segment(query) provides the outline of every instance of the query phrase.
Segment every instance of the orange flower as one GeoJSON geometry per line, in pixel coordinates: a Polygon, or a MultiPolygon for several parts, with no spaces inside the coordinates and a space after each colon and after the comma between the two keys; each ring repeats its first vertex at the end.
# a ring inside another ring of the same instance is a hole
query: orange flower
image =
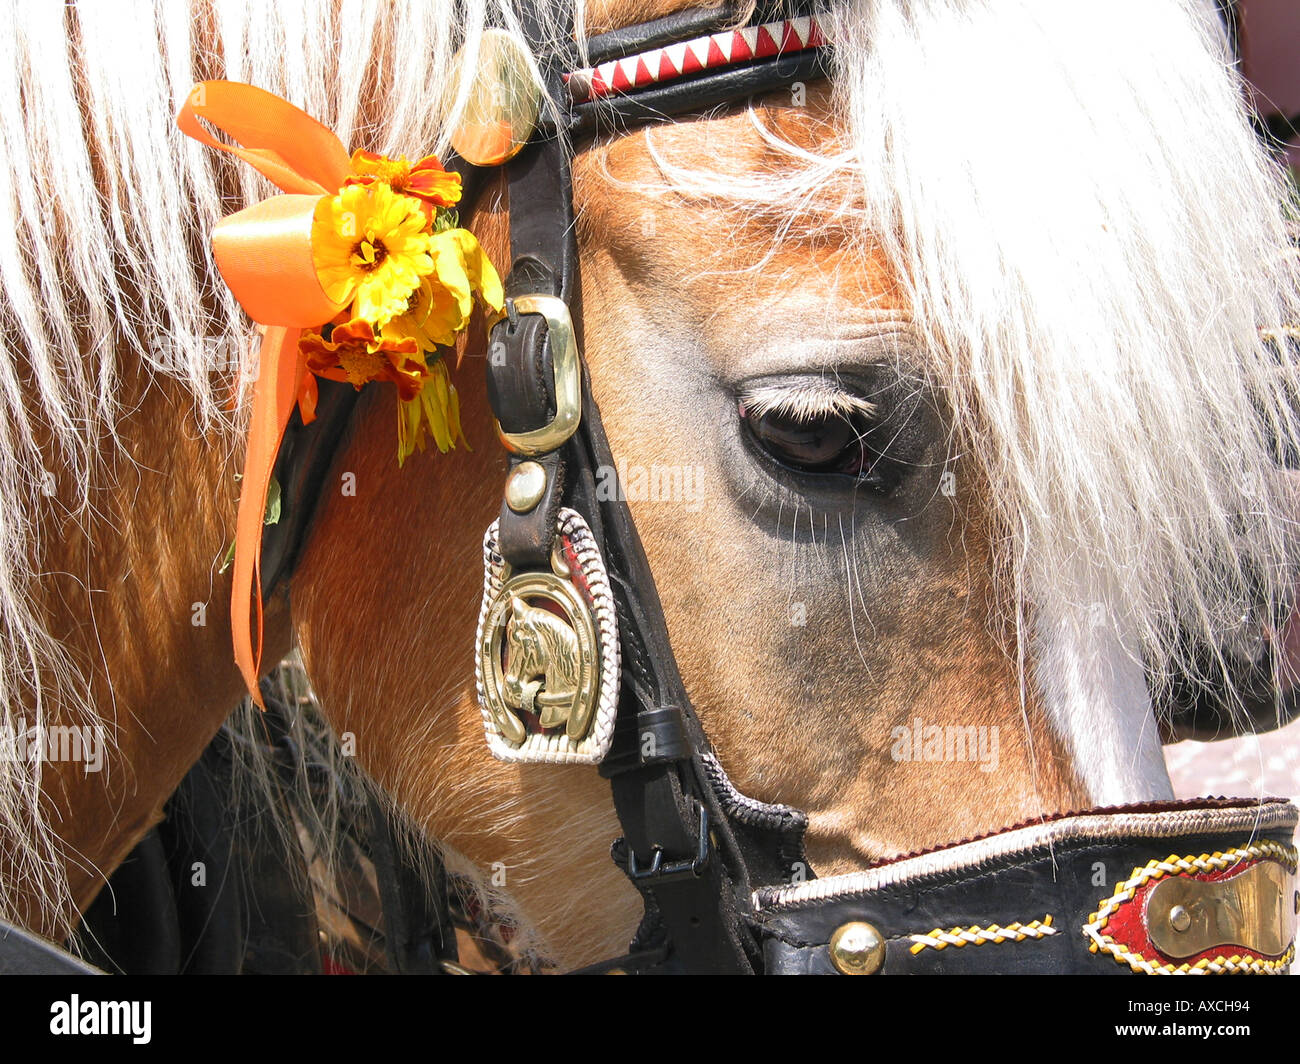
{"type": "Polygon", "coordinates": [[[358,149],[351,155],[352,172],[346,184],[370,185],[376,182],[387,183],[394,192],[415,197],[437,207],[448,208],[453,206],[461,199],[461,178],[458,173],[445,170],[435,156],[427,156],[412,164],[403,156],[396,159],[358,149]]]}
{"type": "Polygon", "coordinates": [[[377,380],[394,382],[401,401],[409,401],[418,396],[426,379],[432,375],[414,338],[377,337],[369,322],[357,319],[335,327],[328,341],[320,333],[305,333],[300,341],[299,347],[307,357],[307,367],[313,373],[330,380],[351,382],[358,391],[366,382],[377,380]]]}

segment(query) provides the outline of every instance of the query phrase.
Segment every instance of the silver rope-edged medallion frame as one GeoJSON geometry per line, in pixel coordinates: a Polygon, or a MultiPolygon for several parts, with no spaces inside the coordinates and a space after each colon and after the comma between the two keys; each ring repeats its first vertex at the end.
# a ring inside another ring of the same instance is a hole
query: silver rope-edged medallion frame
{"type": "Polygon", "coordinates": [[[534,570],[512,573],[498,550],[498,521],[489,526],[484,541],[484,591],[475,646],[476,687],[489,748],[494,757],[508,762],[599,764],[612,743],[620,678],[620,650],[613,597],[604,564],[590,527],[576,511],[563,507],[556,517],[557,538],[549,572],[534,570]]]}

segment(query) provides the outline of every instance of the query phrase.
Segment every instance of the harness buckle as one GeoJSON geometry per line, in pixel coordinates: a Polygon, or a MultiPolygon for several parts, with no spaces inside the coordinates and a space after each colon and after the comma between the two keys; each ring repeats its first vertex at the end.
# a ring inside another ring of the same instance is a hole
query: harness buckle
{"type": "Polygon", "coordinates": [[[664,864],[663,859],[663,847],[657,845],[652,849],[650,865],[646,867],[638,867],[635,851],[631,846],[627,846],[626,874],[635,882],[653,879],[660,882],[682,878],[688,875],[696,877],[702,875],[710,857],[709,846],[709,821],[707,808],[702,802],[699,806],[699,841],[697,853],[694,857],[664,864]]]}
{"type": "Polygon", "coordinates": [[[539,456],[555,451],[571,437],[578,427],[582,408],[580,359],[570,309],[561,298],[542,294],[526,294],[507,300],[507,314],[513,326],[520,313],[537,313],[546,319],[552,357],[556,410],[554,418],[546,425],[524,432],[508,433],[496,422],[497,433],[502,444],[512,455],[539,456]]]}

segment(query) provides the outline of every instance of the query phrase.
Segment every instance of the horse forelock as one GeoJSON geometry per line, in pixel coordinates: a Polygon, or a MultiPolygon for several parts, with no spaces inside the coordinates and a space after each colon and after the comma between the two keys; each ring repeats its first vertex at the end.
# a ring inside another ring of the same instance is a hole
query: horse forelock
{"type": "Polygon", "coordinates": [[[954,449],[972,458],[993,524],[1008,625],[1023,628],[1035,614],[1085,616],[1120,634],[1130,661],[1150,663],[1158,686],[1177,673],[1223,684],[1227,670],[1220,656],[1208,667],[1190,649],[1221,646],[1225,631],[1251,606],[1285,610],[1296,588],[1295,493],[1277,462],[1300,442],[1293,369],[1259,333],[1297,321],[1300,273],[1287,222],[1295,199],[1285,175],[1252,133],[1239,77],[1227,61],[1218,16],[1201,0],[1156,0],[1135,14],[1120,2],[1084,5],[988,0],[935,4],[881,1],[829,7],[820,17],[833,42],[834,130],[810,126],[797,99],[774,94],[751,117],[771,150],[762,170],[744,173],[672,150],[675,130],[645,134],[658,175],[625,182],[651,196],[735,211],[736,259],[767,268],[779,244],[833,240],[889,263],[920,339],[923,372],[951,411],[954,449]]]}

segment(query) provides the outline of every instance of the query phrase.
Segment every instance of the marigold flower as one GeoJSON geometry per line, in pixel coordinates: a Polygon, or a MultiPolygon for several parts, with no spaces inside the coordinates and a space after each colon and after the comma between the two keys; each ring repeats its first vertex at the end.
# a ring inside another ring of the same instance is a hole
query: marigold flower
{"type": "Polygon", "coordinates": [[[307,367],[311,372],[327,379],[350,382],[357,390],[370,381],[390,381],[396,384],[399,397],[403,402],[415,399],[431,374],[416,340],[409,337],[401,339],[377,336],[369,322],[357,319],[335,326],[328,341],[319,333],[305,333],[299,341],[300,350],[307,356],[307,367]]]}
{"type": "Polygon", "coordinates": [[[475,237],[468,230],[457,228],[432,234],[430,252],[434,260],[437,280],[453,298],[460,316],[450,323],[454,333],[464,328],[472,311],[475,292],[492,311],[499,311],[503,308],[504,296],[500,278],[475,237]]]}
{"type": "Polygon", "coordinates": [[[423,350],[432,350],[437,346],[454,344],[456,337],[468,324],[476,295],[491,311],[500,312],[503,306],[503,292],[499,277],[472,233],[463,229],[451,229],[432,234],[430,251],[435,264],[434,272],[410,295],[405,310],[383,325],[381,333],[388,337],[414,336],[423,350]]]}
{"type": "Polygon", "coordinates": [[[313,261],[323,290],[335,303],[350,304],[352,316],[379,326],[403,311],[421,279],[434,271],[430,234],[426,231],[427,221],[417,200],[394,193],[386,183],[348,186],[335,196],[322,198],[314,215],[312,239],[313,261]]]}
{"type": "Polygon", "coordinates": [[[429,278],[422,278],[420,285],[409,298],[405,312],[391,319],[381,330],[383,336],[392,338],[413,337],[423,350],[430,351],[440,345],[454,344],[456,334],[463,325],[464,320],[457,297],[437,281],[436,276],[432,282],[429,278]]]}
{"type": "Polygon", "coordinates": [[[461,178],[459,173],[445,170],[435,156],[427,156],[412,164],[403,156],[396,159],[358,149],[351,157],[352,173],[347,180],[347,184],[371,185],[377,182],[387,183],[394,192],[419,198],[436,207],[449,208],[458,203],[461,197],[461,178]]]}

